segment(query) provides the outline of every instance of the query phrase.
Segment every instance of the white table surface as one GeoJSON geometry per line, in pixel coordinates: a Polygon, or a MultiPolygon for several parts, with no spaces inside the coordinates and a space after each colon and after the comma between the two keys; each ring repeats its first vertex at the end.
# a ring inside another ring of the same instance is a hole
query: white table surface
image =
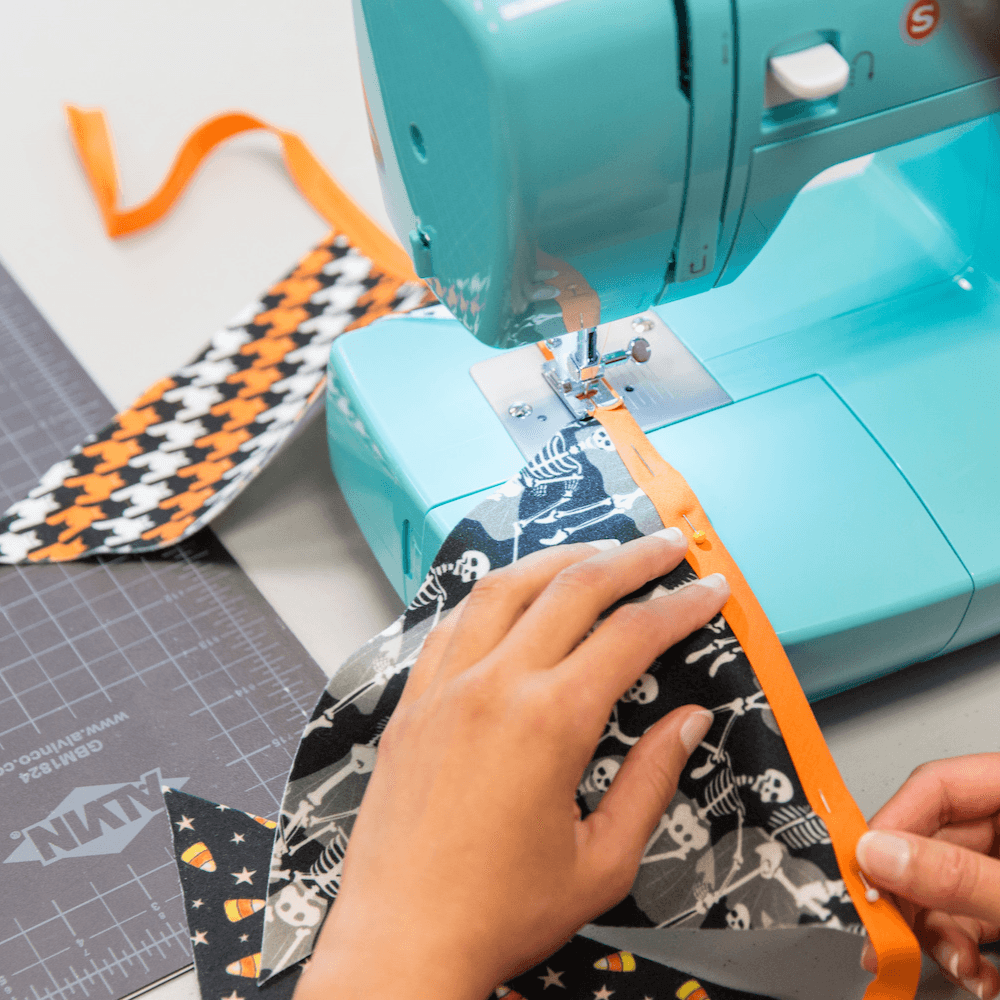
{"type": "MultiPolygon", "coordinates": [[[[116,140],[125,203],[141,201],[158,186],[182,139],[196,123],[224,109],[243,109],[301,134],[352,196],[388,230],[369,143],[353,37],[350,0],[173,0],[171,4],[134,0],[57,0],[18,4],[5,0],[0,45],[0,258],[114,403],[121,408],[149,384],[199,351],[213,331],[286,272],[327,230],[287,180],[274,138],[260,134],[232,141],[211,159],[168,219],[150,232],[116,242],[108,241],[70,145],[61,108],[65,101],[105,108],[116,140]]],[[[223,542],[325,671],[331,672],[345,656],[395,617],[401,606],[359,533],[327,466],[322,424],[316,420],[216,524],[223,542]]],[[[1000,641],[991,641],[821,703],[817,713],[846,781],[866,814],[875,810],[918,763],[933,758],[996,748],[1000,710],[1000,641]]],[[[793,934],[746,935],[745,954],[729,957],[724,974],[782,995],[813,1000],[861,997],[865,978],[856,971],[857,940],[830,933],[807,934],[808,948],[793,934]]],[[[634,947],[694,966],[712,961],[714,935],[693,933],[655,947],[637,936],[634,947]]],[[[198,987],[191,973],[156,989],[154,1000],[196,1000],[198,987]]],[[[920,990],[922,1000],[965,996],[931,973],[920,990]]]]}

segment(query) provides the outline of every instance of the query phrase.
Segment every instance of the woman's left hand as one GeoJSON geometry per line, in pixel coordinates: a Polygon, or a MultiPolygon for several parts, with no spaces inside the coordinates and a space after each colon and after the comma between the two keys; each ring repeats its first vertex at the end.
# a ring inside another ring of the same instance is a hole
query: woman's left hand
{"type": "MultiPolygon", "coordinates": [[[[1000,753],[986,753],[936,761],[919,766],[870,823],[871,830],[860,838],[856,853],[860,867],[877,887],[892,894],[926,952],[935,959],[946,977],[982,1000],[992,1000],[1000,994],[1000,976],[994,966],[980,955],[979,945],[1000,938],[1000,753]]],[[[871,945],[866,945],[861,964],[874,973],[877,961],[871,945]]]]}

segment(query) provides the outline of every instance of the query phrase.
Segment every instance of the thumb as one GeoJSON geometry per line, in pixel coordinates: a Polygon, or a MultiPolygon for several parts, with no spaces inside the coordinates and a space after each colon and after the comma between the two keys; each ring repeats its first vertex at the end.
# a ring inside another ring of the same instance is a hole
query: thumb
{"type": "Polygon", "coordinates": [[[714,720],[714,713],[696,706],[687,706],[675,710],[653,725],[629,751],[622,766],[594,812],[585,820],[599,856],[621,858],[623,864],[631,864],[634,873],[649,839],[674,795],[681,772],[692,752],[707,734],[714,720]]]}
{"type": "Polygon", "coordinates": [[[864,872],[875,884],[925,909],[940,910],[953,915],[972,917],[994,924],[1000,924],[1000,861],[944,840],[925,838],[905,831],[867,831],[859,840],[856,850],[857,861],[864,872]]]}

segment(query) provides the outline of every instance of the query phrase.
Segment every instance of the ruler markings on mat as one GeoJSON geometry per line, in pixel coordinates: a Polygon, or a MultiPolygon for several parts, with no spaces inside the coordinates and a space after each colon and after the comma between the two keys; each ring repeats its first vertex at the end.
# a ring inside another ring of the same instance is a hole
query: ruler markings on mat
{"type": "MultiPolygon", "coordinates": [[[[325,682],[325,676],[209,530],[166,553],[143,557],[106,557],[62,565],[0,566],[0,1000],[115,999],[134,994],[190,965],[191,946],[158,784],[182,783],[186,791],[274,817],[304,722],[325,682]]],[[[8,274],[0,269],[0,510],[25,496],[47,469],[112,417],[114,411],[99,389],[8,274]]],[[[254,877],[264,891],[266,872],[254,877]]]]}

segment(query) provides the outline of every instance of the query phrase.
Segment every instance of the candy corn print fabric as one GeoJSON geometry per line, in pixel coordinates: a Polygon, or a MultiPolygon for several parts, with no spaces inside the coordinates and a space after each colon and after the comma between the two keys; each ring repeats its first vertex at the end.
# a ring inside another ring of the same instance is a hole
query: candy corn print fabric
{"type": "MultiPolygon", "coordinates": [[[[248,994],[257,993],[256,980],[260,970],[260,951],[266,892],[266,870],[275,822],[166,787],[163,791],[171,832],[202,1000],[247,1000],[248,994]]],[[[298,966],[272,981],[268,996],[274,1000],[289,1000],[300,970],[298,966]]]]}
{"type": "Polygon", "coordinates": [[[626,951],[611,951],[607,946],[581,936],[575,936],[565,946],[543,963],[495,990],[494,997],[509,1000],[541,1000],[549,988],[563,987],[567,997],[609,1000],[613,996],[621,1000],[743,1000],[765,1000],[759,996],[720,986],[626,951]]]}
{"type": "MultiPolygon", "coordinates": [[[[722,615],[660,657],[617,704],[576,793],[583,814],[594,809],[619,769],[628,750],[651,724],[679,705],[698,703],[713,709],[716,722],[683,773],[678,792],[647,845],[636,882],[627,898],[597,922],[622,927],[709,929],[723,934],[817,923],[846,934],[864,931],[844,886],[825,824],[810,806],[766,698],[743,650],[722,615]]],[[[448,537],[414,601],[391,627],[364,646],[333,675],[305,730],[284,796],[271,864],[261,977],[274,974],[310,954],[317,931],[285,917],[310,905],[325,911],[336,899],[344,853],[378,750],[379,739],[425,639],[485,573],[542,547],[611,537],[626,542],[664,527],[651,502],[628,473],[607,433],[597,424],[567,426],[535,459],[474,510],[448,537]]],[[[695,577],[687,562],[630,598],[641,602],[687,584],[695,577]]]]}
{"type": "MultiPolygon", "coordinates": [[[[201,997],[208,1000],[290,1000],[303,964],[299,962],[260,986],[256,981],[261,963],[261,939],[265,921],[263,890],[271,850],[273,822],[173,789],[164,789],[201,997]]],[[[688,1000],[767,1000],[756,995],[729,989],[633,954],[577,936],[543,963],[506,984],[498,986],[491,996],[497,1000],[535,1000],[552,987],[568,991],[566,996],[629,1000],[653,998],[688,1000]]],[[[321,923],[322,913],[308,895],[289,901],[285,917],[305,932],[321,923]]],[[[421,995],[417,982],[413,995],[421,995]]]]}

